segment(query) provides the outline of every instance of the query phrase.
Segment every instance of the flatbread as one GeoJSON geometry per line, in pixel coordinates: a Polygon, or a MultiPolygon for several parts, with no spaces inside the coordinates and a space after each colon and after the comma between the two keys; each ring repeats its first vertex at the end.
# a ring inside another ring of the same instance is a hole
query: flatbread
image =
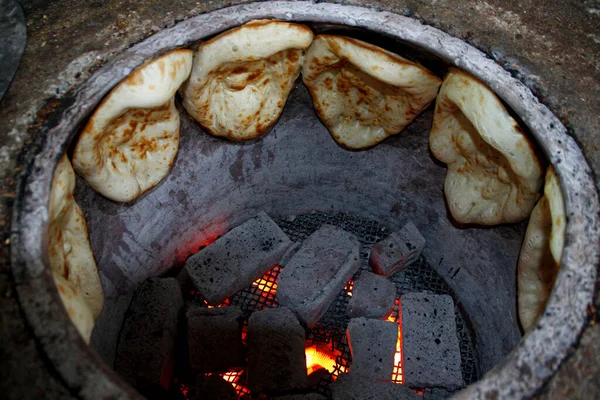
{"type": "Polygon", "coordinates": [[[313,38],[313,33],[309,28],[303,25],[279,21],[252,21],[244,25],[230,30],[200,45],[194,57],[193,69],[189,80],[182,88],[183,105],[191,116],[210,134],[226,138],[233,141],[243,141],[256,138],[267,132],[277,121],[298,76],[305,49],[309,46],[313,38]]]}
{"type": "Polygon", "coordinates": [[[518,304],[519,318],[525,332],[529,331],[534,325],[538,317],[543,311],[551,292],[560,267],[560,259],[563,247],[566,222],[562,195],[557,177],[554,171],[550,166],[547,173],[544,194],[532,212],[519,257],[518,268],[518,304]]]}
{"type": "Polygon", "coordinates": [[[188,77],[191,70],[193,51],[178,48],[136,69],[110,92],[93,114],[79,137],[73,156],[73,165],[77,173],[82,176],[91,187],[109,199],[122,202],[132,201],[157,184],[168,174],[178,150],[179,138],[180,116],[174,104],[174,95],[181,84],[188,77]]]}
{"type": "Polygon", "coordinates": [[[451,69],[445,78],[437,98],[433,124],[429,142],[433,155],[448,166],[444,187],[445,194],[451,214],[458,222],[488,225],[520,222],[529,216],[538,199],[543,177],[543,168],[532,143],[491,90],[471,75],[457,69],[451,69]]]}
{"type": "Polygon", "coordinates": [[[51,269],[74,286],[86,302],[94,319],[100,315],[104,302],[104,295],[97,269],[96,264],[89,240],[87,226],[82,211],[73,198],[73,192],[75,185],[75,175],[67,156],[63,155],[55,170],[52,185],[49,207],[48,249],[51,269]]]}
{"type": "Polygon", "coordinates": [[[73,284],[55,272],[53,273],[54,281],[63,304],[72,322],[75,326],[85,342],[89,344],[94,324],[94,318],[89,307],[82,296],[73,284]]]}
{"type": "Polygon", "coordinates": [[[302,68],[303,80],[310,91],[317,114],[336,142],[348,149],[362,149],[372,147],[389,136],[398,134],[411,122],[434,100],[441,82],[439,78],[423,67],[402,57],[378,47],[352,38],[324,34],[316,36],[306,55],[302,68]]]}

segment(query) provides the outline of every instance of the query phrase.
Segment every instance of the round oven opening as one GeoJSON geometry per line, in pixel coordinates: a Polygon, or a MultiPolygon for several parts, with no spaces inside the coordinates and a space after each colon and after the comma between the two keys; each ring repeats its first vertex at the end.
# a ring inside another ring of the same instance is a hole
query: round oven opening
{"type": "Polygon", "coordinates": [[[186,20],[139,43],[98,71],[68,99],[59,114],[42,128],[42,140],[32,150],[16,204],[13,262],[22,307],[52,365],[72,390],[87,399],[106,395],[137,396],[111,369],[125,315],[135,290],[146,278],[176,274],[188,257],[210,242],[264,210],[289,236],[301,241],[323,224],[333,224],[360,237],[363,265],[371,245],[412,222],[427,241],[419,261],[393,279],[408,292],[426,290],[453,296],[461,355],[462,377],[467,388],[455,395],[466,398],[494,395],[502,397],[532,396],[553,373],[586,322],[586,308],[591,300],[598,252],[597,197],[588,167],[581,153],[560,122],[519,82],[474,48],[435,29],[405,17],[348,6],[297,2],[280,2],[232,7],[186,20]],[[516,267],[526,223],[492,227],[460,226],[450,218],[443,191],[446,168],[430,154],[428,143],[434,107],[426,108],[407,129],[366,151],[347,151],[336,144],[316,115],[309,92],[299,79],[274,129],[256,141],[237,144],[207,135],[176,101],[181,118],[180,143],[176,161],[164,181],[135,201],[127,204],[113,202],[96,193],[78,177],[74,196],[84,212],[105,295],[104,311],[96,323],[89,350],[67,318],[47,268],[47,222],[50,187],[55,166],[102,98],[137,66],[176,47],[188,46],[251,20],[268,18],[300,22],[309,26],[315,33],[331,33],[355,37],[418,62],[442,78],[451,66],[465,70],[492,88],[522,125],[560,177],[568,222],[561,268],[548,305],[534,328],[522,339],[518,323],[516,299],[516,267]]]}

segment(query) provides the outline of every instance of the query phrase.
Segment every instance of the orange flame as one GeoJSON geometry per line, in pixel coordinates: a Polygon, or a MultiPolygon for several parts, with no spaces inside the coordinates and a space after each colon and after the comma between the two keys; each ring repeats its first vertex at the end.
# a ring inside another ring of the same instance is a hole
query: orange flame
{"type": "Polygon", "coordinates": [[[344,288],[344,290],[349,297],[352,297],[352,293],[354,284],[354,282],[352,279],[348,281],[348,282],[344,288]]]}
{"type": "MultiPolygon", "coordinates": [[[[215,308],[219,308],[225,306],[229,306],[231,303],[230,299],[226,299],[223,303],[219,304],[216,306],[209,305],[207,301],[205,300],[203,300],[204,304],[210,309],[215,308]]],[[[194,292],[194,293],[198,293],[199,294],[198,292],[194,292]]]]}
{"type": "Polygon", "coordinates": [[[403,363],[402,354],[402,345],[401,341],[402,335],[402,317],[401,310],[400,299],[396,299],[393,311],[387,319],[387,321],[393,322],[398,324],[398,335],[395,355],[394,356],[394,366],[392,374],[392,382],[400,384],[404,383],[403,382],[403,376],[402,367],[403,363]]]}
{"type": "Polygon", "coordinates": [[[282,268],[278,265],[275,265],[272,269],[267,272],[263,277],[258,279],[252,283],[252,286],[257,287],[260,292],[262,302],[261,303],[268,307],[269,306],[277,306],[276,296],[278,285],[277,281],[282,268]]]}
{"type": "MultiPolygon", "coordinates": [[[[239,398],[248,395],[250,392],[246,386],[242,384],[242,376],[244,372],[243,370],[235,370],[219,374],[224,380],[232,384],[239,398]]],[[[212,373],[208,373],[204,376],[209,376],[213,375],[212,373]]]]}
{"type": "Polygon", "coordinates": [[[309,375],[314,372],[322,368],[326,369],[328,371],[333,374],[335,370],[336,362],[336,357],[333,351],[330,350],[327,345],[319,344],[315,344],[310,346],[305,349],[307,374],[309,375]]]}

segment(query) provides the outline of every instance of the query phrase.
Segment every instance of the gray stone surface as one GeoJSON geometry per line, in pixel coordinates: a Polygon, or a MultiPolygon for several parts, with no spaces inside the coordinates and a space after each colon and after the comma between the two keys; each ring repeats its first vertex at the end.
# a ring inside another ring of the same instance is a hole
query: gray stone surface
{"type": "Polygon", "coordinates": [[[128,311],[119,339],[115,363],[115,370],[132,385],[142,392],[147,391],[151,392],[156,388],[168,388],[174,370],[174,348],[177,337],[179,311],[184,304],[178,282],[173,278],[151,278],[144,281],[138,288],[135,293],[128,311]]]}
{"type": "Polygon", "coordinates": [[[188,352],[190,367],[197,372],[228,372],[231,368],[244,366],[246,357],[242,339],[242,330],[243,316],[240,307],[230,306],[211,309],[197,305],[189,305],[186,311],[188,352]]]}
{"type": "Polygon", "coordinates": [[[279,276],[277,296],[280,304],[293,310],[301,321],[311,328],[319,321],[335,298],[358,269],[360,265],[359,252],[360,244],[355,236],[339,228],[329,225],[324,225],[303,242],[301,247],[290,260],[279,276]]]}
{"type": "MultiPolygon", "coordinates": [[[[101,392],[106,394],[106,385],[116,380],[104,378],[105,368],[79,370],[63,369],[35,335],[31,324],[36,322],[17,299],[17,284],[10,269],[8,240],[11,230],[11,219],[17,176],[23,167],[22,150],[36,140],[46,140],[47,135],[36,128],[49,117],[57,102],[44,103],[50,94],[62,96],[69,88],[80,86],[99,66],[135,43],[162,28],[196,14],[232,4],[226,1],[199,2],[195,0],[181,0],[175,8],[170,2],[105,0],[94,2],[83,0],[25,0],[28,28],[28,45],[22,62],[11,87],[0,105],[0,237],[0,312],[4,327],[0,341],[1,369],[0,391],[10,399],[79,397],[101,392]],[[99,379],[86,379],[93,369],[99,379]]],[[[600,120],[596,117],[600,93],[598,61],[600,48],[597,42],[598,11],[600,7],[595,0],[550,2],[489,0],[477,2],[465,0],[441,0],[434,2],[422,0],[344,0],[343,3],[358,4],[411,16],[467,41],[489,55],[535,92],[569,129],[569,133],[581,144],[591,165],[597,170],[600,165],[600,120]]],[[[491,316],[500,315],[504,306],[492,304],[486,294],[492,289],[483,286],[472,295],[478,302],[460,299],[483,334],[478,338],[482,367],[486,371],[514,346],[514,337],[506,334],[491,316]],[[494,341],[484,333],[495,328],[505,346],[487,346],[494,341]],[[492,329],[483,328],[488,322],[492,329]]],[[[547,381],[554,373],[554,367],[543,368],[522,356],[513,357],[511,362],[527,366],[525,374],[512,367],[496,384],[491,377],[486,382],[512,390],[507,383],[521,375],[529,382],[547,381]],[[537,365],[536,371],[528,368],[537,365]]],[[[600,363],[595,357],[582,357],[572,368],[561,368],[558,373],[561,381],[574,388],[580,380],[598,376],[600,363]]],[[[458,269],[445,257],[438,270],[455,290],[471,279],[467,268],[458,269]]],[[[73,365],[67,354],[82,360],[81,354],[90,354],[84,347],[76,354],[63,341],[78,341],[76,332],[70,332],[50,341],[69,366],[73,365]]],[[[398,200],[398,205],[385,205],[394,218],[398,218],[397,210],[411,209],[411,201],[398,200]]],[[[125,287],[135,285],[126,272],[107,270],[104,278],[121,276],[125,287]]],[[[510,287],[510,279],[502,279],[504,270],[487,279],[497,286],[510,287]]],[[[570,317],[563,330],[579,336],[579,328],[570,317]]],[[[122,315],[103,316],[105,323],[119,326],[122,315]]],[[[522,348],[532,348],[553,341],[548,335],[522,348]]],[[[430,224],[437,217],[428,206],[422,218],[430,224]]],[[[478,272],[485,259],[470,253],[478,272]]],[[[479,387],[470,396],[499,393],[479,387]]],[[[549,327],[555,337],[567,337],[562,331],[549,327]]],[[[122,213],[123,208],[106,206],[107,212],[122,213]]],[[[558,341],[569,347],[572,342],[569,337],[558,341]]],[[[561,363],[561,355],[548,365],[561,363]]],[[[163,200],[151,199],[160,206],[164,206],[163,200]]],[[[504,323],[511,314],[497,318],[504,323]]],[[[26,289],[42,287],[42,285],[26,285],[26,289]]],[[[522,390],[534,390],[537,382],[522,390]]],[[[584,348],[574,348],[574,353],[584,352],[584,348]]],[[[451,246],[446,246],[445,253],[452,252],[451,246]]],[[[473,240],[473,249],[481,243],[473,240]]],[[[588,397],[600,397],[597,391],[588,397]]],[[[149,244],[139,254],[149,251],[149,244]]],[[[505,235],[509,229],[499,228],[505,235]]],[[[418,175],[418,181],[427,175],[418,175]]]]}
{"type": "Polygon", "coordinates": [[[26,28],[24,15],[19,2],[15,0],[2,0],[0,3],[0,99],[1,101],[17,69],[26,45],[26,28]]]}
{"type": "Polygon", "coordinates": [[[597,399],[600,392],[600,381],[597,368],[600,363],[600,325],[596,323],[591,325],[582,337],[577,349],[573,351],[571,355],[561,367],[558,376],[554,379],[544,388],[539,396],[539,400],[560,400],[564,399],[575,400],[580,400],[597,399]]]}
{"type": "Polygon", "coordinates": [[[331,386],[332,396],[333,400],[416,400],[420,398],[417,394],[407,387],[407,386],[389,382],[381,382],[370,379],[363,376],[356,375],[352,374],[340,374],[335,382],[331,386]]]}
{"type": "Polygon", "coordinates": [[[353,318],[348,325],[346,333],[348,344],[350,348],[352,359],[352,363],[350,369],[350,374],[364,376],[373,380],[384,381],[391,381],[394,364],[394,358],[398,336],[398,324],[392,322],[373,319],[361,318],[353,318]]]}
{"type": "Polygon", "coordinates": [[[439,388],[428,388],[423,391],[423,399],[426,400],[442,400],[447,399],[452,397],[456,392],[445,390],[447,389],[439,388]]]}
{"type": "Polygon", "coordinates": [[[297,389],[304,389],[307,385],[306,363],[305,356],[305,332],[295,316],[288,308],[280,307],[255,312],[250,316],[248,324],[248,384],[251,391],[255,394],[262,392],[269,394],[283,393],[297,389]]]}
{"type": "Polygon", "coordinates": [[[210,245],[188,259],[185,267],[196,288],[209,304],[217,305],[240,290],[249,286],[279,262],[281,258],[292,244],[290,240],[266,213],[261,212],[257,216],[234,228],[210,245]]]}
{"type": "Polygon", "coordinates": [[[447,295],[437,295],[424,292],[420,293],[409,293],[401,296],[402,316],[402,336],[403,370],[404,383],[409,386],[419,388],[442,387],[452,390],[460,388],[464,385],[461,369],[461,361],[460,350],[457,336],[454,309],[454,304],[451,297],[447,295]]]}
{"type": "Polygon", "coordinates": [[[352,295],[345,315],[355,318],[360,317],[384,319],[390,314],[395,303],[396,295],[396,288],[394,284],[386,278],[367,271],[363,271],[360,276],[354,283],[352,291],[352,295]]]}
{"type": "Polygon", "coordinates": [[[310,393],[308,394],[299,394],[280,396],[270,398],[273,400],[325,400],[328,398],[318,393],[310,393]]]}
{"type": "Polygon", "coordinates": [[[200,375],[197,381],[196,396],[196,400],[237,400],[238,397],[235,389],[232,384],[224,380],[222,377],[217,374],[213,374],[207,377],[200,375]]]}
{"type": "Polygon", "coordinates": [[[371,249],[369,259],[369,263],[374,272],[382,276],[389,277],[399,270],[414,263],[421,254],[426,242],[424,238],[412,222],[408,222],[403,228],[398,231],[393,233],[385,239],[375,244],[371,249]]]}

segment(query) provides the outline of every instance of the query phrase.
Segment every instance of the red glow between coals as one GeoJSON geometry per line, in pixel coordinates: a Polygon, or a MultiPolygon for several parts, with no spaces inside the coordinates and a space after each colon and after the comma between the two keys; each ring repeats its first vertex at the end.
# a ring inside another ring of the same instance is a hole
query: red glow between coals
{"type": "Polygon", "coordinates": [[[398,335],[395,355],[394,356],[394,366],[392,374],[392,382],[400,384],[404,383],[403,382],[403,378],[402,367],[403,363],[402,350],[402,344],[401,340],[402,336],[402,313],[401,308],[400,299],[396,299],[393,311],[387,319],[387,321],[393,322],[398,324],[398,335]]]}
{"type": "MultiPolygon", "coordinates": [[[[217,305],[217,306],[210,306],[206,300],[203,300],[204,304],[210,309],[214,308],[218,308],[231,305],[231,301],[230,299],[226,299],[223,303],[217,305]]],[[[199,294],[199,292],[192,292],[192,294],[199,294]]]]}
{"type": "Polygon", "coordinates": [[[261,301],[259,304],[263,304],[267,307],[273,307],[277,306],[277,301],[276,296],[278,285],[278,277],[282,269],[280,265],[276,265],[261,277],[252,283],[252,286],[256,288],[260,291],[261,301]]]}
{"type": "Polygon", "coordinates": [[[349,297],[352,297],[352,293],[354,285],[354,280],[350,279],[344,288],[344,290],[349,297]]]}
{"type": "Polygon", "coordinates": [[[238,397],[241,397],[249,394],[250,392],[248,388],[243,384],[242,380],[243,370],[237,370],[235,371],[230,371],[225,373],[219,374],[224,380],[232,384],[237,393],[238,397]]]}
{"type": "Polygon", "coordinates": [[[325,344],[318,343],[305,348],[307,376],[318,370],[324,368],[333,375],[337,376],[335,367],[337,363],[336,360],[336,354],[331,348],[331,343],[325,344]]]}
{"type": "Polygon", "coordinates": [[[216,241],[221,236],[228,231],[229,227],[225,222],[214,224],[208,229],[203,230],[192,235],[190,239],[178,245],[175,254],[175,261],[180,264],[184,263],[190,255],[197,253],[202,248],[208,246],[216,241]]]}

